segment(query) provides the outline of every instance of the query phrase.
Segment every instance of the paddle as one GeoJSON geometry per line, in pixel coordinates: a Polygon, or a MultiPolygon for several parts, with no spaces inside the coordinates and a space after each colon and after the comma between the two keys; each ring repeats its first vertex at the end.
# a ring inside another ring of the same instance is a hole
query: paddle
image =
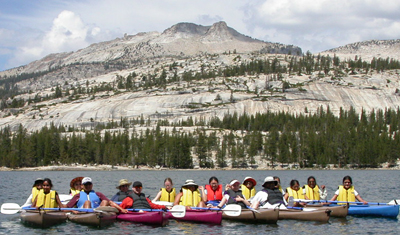
{"type": "MultiPolygon", "coordinates": [[[[177,205],[172,208],[173,209],[168,210],[174,217],[179,218],[183,218],[186,214],[186,207],[181,205],[177,205]]],[[[126,209],[129,211],[148,211],[152,212],[159,211],[165,211],[161,209],[126,209]]]]}
{"type": "MultiPolygon", "coordinates": [[[[361,202],[356,202],[338,201],[320,200],[310,200],[298,199],[294,199],[294,201],[299,202],[306,202],[306,203],[310,202],[327,203],[333,203],[337,204],[338,203],[361,204],[361,205],[365,203],[361,202]]],[[[388,203],[383,203],[371,202],[367,202],[369,203],[365,205],[396,205],[400,203],[400,200],[393,200],[388,203]]]]}
{"type": "Polygon", "coordinates": [[[241,214],[241,210],[242,210],[241,206],[236,204],[229,204],[222,208],[211,208],[195,207],[191,207],[192,209],[209,210],[223,211],[226,215],[231,216],[239,216],[241,214]]]}
{"type": "MultiPolygon", "coordinates": [[[[1,213],[4,214],[13,214],[18,213],[21,209],[26,210],[37,210],[36,208],[30,207],[20,207],[18,204],[14,203],[3,203],[1,207],[1,213]]],[[[45,210],[64,211],[69,211],[71,210],[83,212],[99,212],[104,211],[99,208],[55,208],[40,208],[40,210],[45,210]]]]}

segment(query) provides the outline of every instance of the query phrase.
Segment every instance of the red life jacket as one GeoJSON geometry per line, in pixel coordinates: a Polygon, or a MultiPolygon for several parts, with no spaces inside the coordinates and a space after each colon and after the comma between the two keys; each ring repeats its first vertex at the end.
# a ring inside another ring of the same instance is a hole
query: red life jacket
{"type": "Polygon", "coordinates": [[[222,200],[223,197],[222,192],[223,194],[222,185],[220,184],[215,192],[210,185],[205,185],[205,189],[207,190],[207,199],[208,201],[212,201],[216,200],[218,201],[222,200]]]}

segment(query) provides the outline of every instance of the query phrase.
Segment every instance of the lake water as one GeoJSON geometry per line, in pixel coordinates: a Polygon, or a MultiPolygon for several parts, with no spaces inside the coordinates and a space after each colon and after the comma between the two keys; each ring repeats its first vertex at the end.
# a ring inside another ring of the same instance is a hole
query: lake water
{"type": "MultiPolygon", "coordinates": [[[[366,170],[309,171],[305,170],[297,171],[247,171],[243,170],[233,171],[186,171],[66,171],[0,172],[1,185],[0,204],[12,202],[22,205],[29,195],[33,183],[36,178],[50,178],[54,185],[53,189],[62,194],[68,193],[70,179],[79,176],[90,176],[93,180],[94,190],[99,191],[111,198],[117,191],[118,180],[125,178],[131,181],[141,181],[144,187],[143,192],[153,198],[163,184],[163,180],[169,176],[174,182],[175,187],[179,188],[187,179],[194,179],[199,185],[205,185],[211,176],[216,176],[224,186],[232,179],[242,180],[247,176],[252,176],[258,182],[257,190],[261,189],[262,182],[266,176],[280,176],[283,187],[288,186],[291,179],[298,179],[301,185],[305,184],[308,176],[312,175],[316,177],[317,183],[326,185],[328,192],[328,199],[330,199],[345,175],[352,176],[355,188],[365,200],[372,202],[386,202],[400,198],[399,192],[400,186],[399,175],[400,171],[366,170]]],[[[279,234],[341,234],[345,233],[352,234],[400,234],[400,224],[398,219],[376,218],[364,218],[348,216],[344,219],[330,218],[329,223],[306,222],[290,220],[281,220],[275,225],[258,225],[227,221],[223,221],[221,225],[196,224],[171,220],[167,226],[162,228],[123,222],[117,222],[106,228],[98,229],[68,222],[48,229],[40,229],[28,227],[21,223],[18,214],[12,215],[6,215],[0,214],[0,234],[107,234],[126,234],[139,233],[158,234],[162,233],[167,234],[258,234],[262,233],[279,234]]]]}

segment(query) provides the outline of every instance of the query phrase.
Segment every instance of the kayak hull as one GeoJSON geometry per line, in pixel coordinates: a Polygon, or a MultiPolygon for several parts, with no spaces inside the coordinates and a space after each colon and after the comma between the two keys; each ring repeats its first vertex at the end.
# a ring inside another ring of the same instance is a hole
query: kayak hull
{"type": "Polygon", "coordinates": [[[248,209],[242,209],[241,214],[238,216],[231,216],[227,215],[224,211],[222,214],[222,218],[228,220],[233,220],[243,222],[257,223],[270,224],[276,224],[279,218],[279,210],[277,209],[261,209],[257,210],[258,212],[248,209]]]}
{"type": "Polygon", "coordinates": [[[348,215],[361,216],[384,217],[395,218],[398,216],[399,212],[399,205],[350,205],[348,213],[348,215]]]}
{"type": "Polygon", "coordinates": [[[125,214],[119,214],[117,217],[118,220],[127,221],[138,223],[156,225],[161,226],[165,226],[168,222],[168,218],[165,212],[157,211],[153,212],[129,212],[125,214]]]}
{"type": "Polygon", "coordinates": [[[188,209],[190,210],[186,210],[186,213],[184,217],[180,218],[174,217],[169,211],[166,216],[170,219],[174,219],[182,221],[187,221],[199,223],[217,224],[221,224],[222,220],[222,213],[221,211],[209,210],[198,210],[188,209]]]}
{"type": "Polygon", "coordinates": [[[292,209],[288,209],[286,210],[279,210],[279,220],[287,219],[294,220],[310,221],[323,222],[325,223],[329,221],[331,211],[329,209],[308,211],[292,209]]]}
{"type": "Polygon", "coordinates": [[[21,221],[26,224],[31,226],[43,228],[47,228],[52,226],[58,224],[65,222],[67,220],[67,216],[65,212],[55,211],[46,211],[40,210],[42,211],[22,211],[20,215],[21,221]]]}
{"type": "Polygon", "coordinates": [[[109,225],[115,222],[117,216],[115,212],[90,212],[86,213],[84,212],[80,212],[76,214],[72,213],[68,215],[68,219],[73,222],[85,225],[97,227],[104,227],[109,225]]]}
{"type": "Polygon", "coordinates": [[[327,205],[315,204],[310,204],[305,207],[307,208],[319,210],[327,210],[325,209],[331,210],[330,216],[333,217],[345,218],[348,214],[348,206],[346,205],[331,206],[327,205]]]}

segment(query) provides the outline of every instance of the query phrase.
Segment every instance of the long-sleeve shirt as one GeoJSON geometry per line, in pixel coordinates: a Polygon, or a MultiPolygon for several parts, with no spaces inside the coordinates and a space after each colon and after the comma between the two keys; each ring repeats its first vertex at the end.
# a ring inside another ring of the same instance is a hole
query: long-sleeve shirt
{"type": "MultiPolygon", "coordinates": [[[[124,199],[120,205],[121,208],[126,209],[131,208],[133,204],[134,200],[130,197],[128,197],[124,199]]],[[[148,198],[146,198],[147,201],[152,209],[166,209],[166,206],[162,205],[159,205],[152,203],[150,199],[148,198]]]]}

